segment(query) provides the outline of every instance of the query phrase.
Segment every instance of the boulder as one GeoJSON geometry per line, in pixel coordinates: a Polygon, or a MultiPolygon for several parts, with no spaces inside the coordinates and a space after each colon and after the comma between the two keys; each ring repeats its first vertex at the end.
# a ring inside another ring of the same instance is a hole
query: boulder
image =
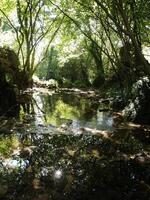
{"type": "Polygon", "coordinates": [[[16,94],[14,86],[15,85],[15,81],[14,81],[16,76],[15,71],[17,69],[19,61],[18,62],[17,56],[12,50],[4,48],[0,48],[0,115],[16,116],[16,115],[18,112],[18,107],[16,98],[16,94]]]}
{"type": "Polygon", "coordinates": [[[133,122],[145,124],[150,124],[150,79],[147,77],[143,77],[140,79],[135,83],[133,85],[131,93],[131,98],[128,105],[127,105],[123,111],[123,116],[128,120],[135,121],[133,122]]]}

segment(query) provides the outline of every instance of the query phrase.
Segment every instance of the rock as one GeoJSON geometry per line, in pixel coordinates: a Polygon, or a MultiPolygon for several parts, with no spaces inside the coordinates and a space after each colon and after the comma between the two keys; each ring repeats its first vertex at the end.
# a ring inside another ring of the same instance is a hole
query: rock
{"type": "Polygon", "coordinates": [[[111,106],[113,110],[117,110],[117,111],[121,110],[125,107],[125,103],[124,99],[120,96],[118,96],[111,102],[110,106],[111,106]]]}
{"type": "Polygon", "coordinates": [[[33,153],[33,151],[38,147],[34,146],[30,146],[28,147],[24,147],[20,152],[20,156],[23,158],[29,158],[33,153]]]}
{"type": "Polygon", "coordinates": [[[133,88],[131,92],[132,98],[129,103],[125,108],[123,111],[123,116],[128,120],[130,120],[137,123],[148,124],[150,124],[150,81],[148,77],[144,77],[139,80],[133,85],[133,88]]]}
{"type": "Polygon", "coordinates": [[[10,48],[1,48],[0,46],[0,115],[15,116],[18,114],[18,108],[16,96],[16,88],[14,88],[15,83],[16,85],[16,80],[17,74],[19,70],[18,66],[19,64],[19,60],[17,56],[14,51],[9,49],[10,48]]]}

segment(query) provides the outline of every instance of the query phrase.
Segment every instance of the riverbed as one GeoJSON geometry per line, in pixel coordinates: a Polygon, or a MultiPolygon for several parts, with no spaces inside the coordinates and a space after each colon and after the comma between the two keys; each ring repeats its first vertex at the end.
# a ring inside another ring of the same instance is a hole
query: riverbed
{"type": "Polygon", "coordinates": [[[85,92],[73,91],[51,91],[43,89],[34,89],[23,94],[20,103],[18,116],[11,118],[2,118],[0,128],[0,199],[9,200],[106,200],[149,200],[150,196],[150,130],[148,126],[124,122],[106,103],[102,103],[101,99],[93,98],[96,94],[92,91],[85,92]]]}

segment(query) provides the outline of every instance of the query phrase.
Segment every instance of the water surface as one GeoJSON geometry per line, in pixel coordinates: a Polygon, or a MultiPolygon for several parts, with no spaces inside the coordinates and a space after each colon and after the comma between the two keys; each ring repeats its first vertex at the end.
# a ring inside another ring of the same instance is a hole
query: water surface
{"type": "Polygon", "coordinates": [[[35,91],[28,102],[21,102],[19,118],[7,119],[3,120],[1,124],[0,133],[0,199],[9,200],[94,200],[118,200],[139,199],[144,200],[148,200],[150,196],[150,137],[148,128],[133,128],[122,125],[117,126],[112,112],[100,112],[102,105],[96,101],[78,95],[62,93],[51,93],[47,94],[35,91]]]}

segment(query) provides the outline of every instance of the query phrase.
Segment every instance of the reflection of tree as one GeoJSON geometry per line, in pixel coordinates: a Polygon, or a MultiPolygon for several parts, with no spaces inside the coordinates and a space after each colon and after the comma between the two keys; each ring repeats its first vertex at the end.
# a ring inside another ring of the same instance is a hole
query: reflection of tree
{"type": "Polygon", "coordinates": [[[48,106],[50,112],[54,112],[54,111],[56,107],[57,102],[60,98],[60,95],[54,94],[54,95],[46,97],[45,100],[46,98],[46,106],[45,104],[46,108],[48,106]]]}
{"type": "MultiPolygon", "coordinates": [[[[37,126],[35,131],[27,131],[26,123],[20,129],[25,129],[23,133],[12,134],[0,138],[0,149],[2,161],[0,168],[0,175],[5,182],[7,189],[3,197],[6,200],[17,200],[40,199],[42,194],[51,197],[55,200],[80,200],[84,199],[93,200],[99,200],[102,196],[104,200],[110,199],[110,196],[116,199],[123,199],[126,193],[126,199],[134,199],[141,200],[142,198],[147,199],[150,193],[148,176],[149,172],[149,159],[147,151],[148,146],[146,133],[144,141],[144,130],[142,133],[143,138],[139,137],[138,130],[120,130],[110,134],[109,133],[87,128],[77,135],[60,133],[55,129],[55,134],[51,133],[40,133],[37,126]],[[6,158],[15,163],[14,167],[4,165],[6,158]],[[60,176],[55,176],[57,172],[61,172],[60,176]],[[135,198],[138,194],[139,198],[135,198]]],[[[50,117],[59,111],[63,115],[67,110],[66,120],[70,113],[80,119],[85,117],[91,109],[97,110],[97,104],[90,103],[83,99],[79,99],[75,97],[75,102],[79,102],[77,107],[73,102],[74,100],[73,96],[65,97],[57,95],[46,97],[39,94],[41,106],[36,99],[29,98],[29,101],[25,101],[25,96],[23,99],[26,107],[24,111],[29,115],[36,111],[35,107],[41,111],[51,112],[50,117]],[[45,97],[47,102],[45,103],[45,97]],[[48,104],[50,100],[50,105],[48,104]]],[[[107,122],[102,113],[101,119],[103,124],[107,122]]],[[[0,179],[0,188],[1,186],[1,178],[0,179]]],[[[94,110],[92,115],[95,115],[94,110]]]]}
{"type": "Polygon", "coordinates": [[[21,96],[20,94],[18,101],[20,105],[20,107],[24,108],[23,109],[23,111],[25,114],[29,114],[34,113],[33,100],[33,98],[31,94],[22,94],[21,96]]]}
{"type": "Polygon", "coordinates": [[[95,114],[98,107],[98,104],[94,103],[92,103],[89,101],[78,96],[73,95],[71,94],[61,93],[61,95],[59,94],[55,94],[51,96],[45,97],[43,95],[43,98],[45,98],[44,110],[46,110],[47,116],[48,117],[50,113],[50,116],[51,118],[55,116],[55,121],[56,123],[56,120],[59,125],[61,121],[63,119],[73,119],[75,118],[87,120],[88,119],[92,119],[92,118],[95,114]]]}

